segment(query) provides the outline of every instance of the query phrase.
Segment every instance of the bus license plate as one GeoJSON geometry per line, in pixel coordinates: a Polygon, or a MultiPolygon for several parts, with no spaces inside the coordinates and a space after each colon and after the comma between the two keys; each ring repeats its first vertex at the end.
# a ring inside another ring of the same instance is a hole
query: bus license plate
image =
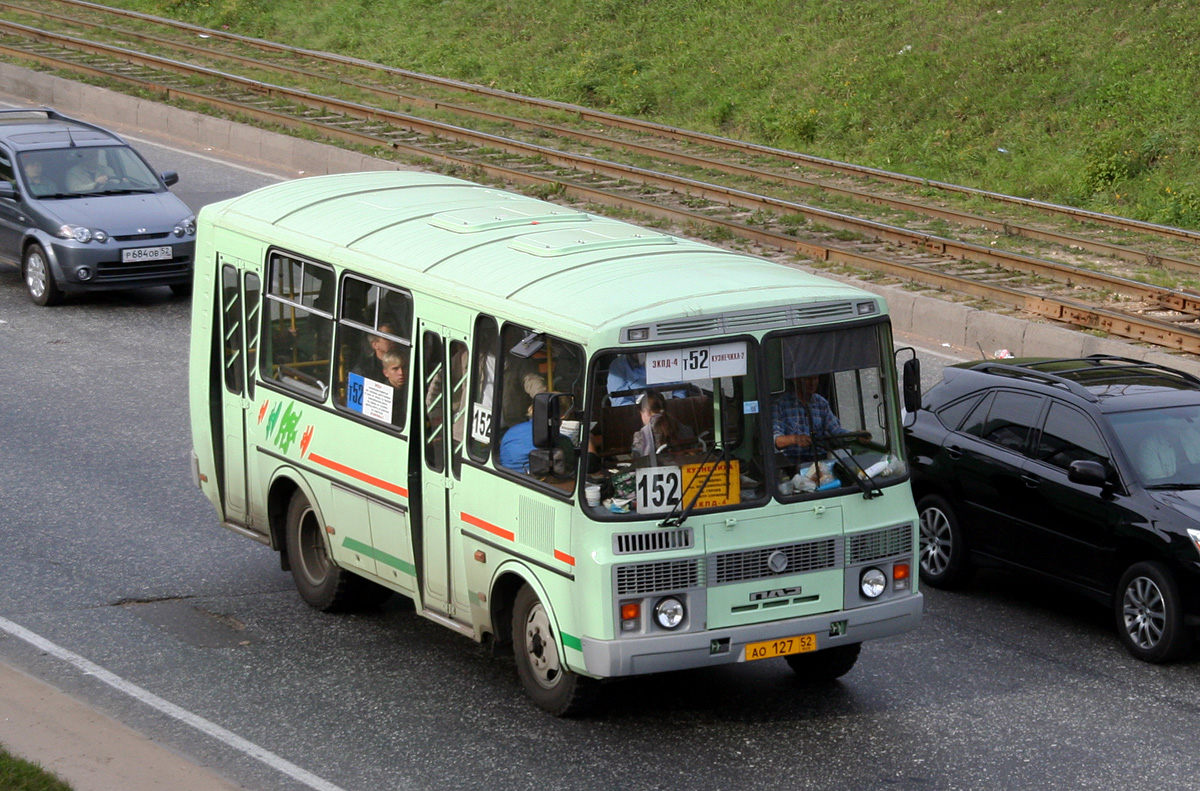
{"type": "Polygon", "coordinates": [[[122,251],[122,263],[135,263],[145,261],[169,260],[173,258],[173,249],[170,245],[160,247],[150,247],[126,249],[122,251]]]}
{"type": "Polygon", "coordinates": [[[745,650],[745,660],[748,661],[771,658],[801,653],[810,652],[817,650],[816,634],[806,634],[797,636],[747,644],[745,650]]]}

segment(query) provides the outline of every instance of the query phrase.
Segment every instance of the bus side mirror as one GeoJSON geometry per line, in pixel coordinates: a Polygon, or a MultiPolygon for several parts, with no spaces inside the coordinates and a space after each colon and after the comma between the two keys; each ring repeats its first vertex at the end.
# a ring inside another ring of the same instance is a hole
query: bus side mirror
{"type": "Polygon", "coordinates": [[[902,393],[904,410],[910,414],[919,411],[921,400],[921,388],[920,365],[919,359],[915,355],[914,349],[914,356],[904,362],[902,368],[902,393]]]}
{"type": "Polygon", "coordinates": [[[555,447],[560,433],[564,404],[568,404],[571,398],[567,393],[546,392],[535,395],[533,399],[532,426],[532,436],[534,447],[546,449],[555,447]]]}

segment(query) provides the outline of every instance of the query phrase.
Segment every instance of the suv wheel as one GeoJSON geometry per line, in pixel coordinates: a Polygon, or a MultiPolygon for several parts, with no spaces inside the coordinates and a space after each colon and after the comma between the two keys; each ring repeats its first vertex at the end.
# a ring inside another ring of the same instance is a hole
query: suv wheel
{"type": "Polygon", "coordinates": [[[1193,634],[1184,622],[1183,605],[1179,591],[1171,572],[1159,562],[1140,562],[1130,567],[1121,578],[1114,601],[1117,625],[1122,642],[1134,657],[1151,663],[1165,663],[1181,658],[1191,647],[1193,634]]]}
{"type": "Polygon", "coordinates": [[[39,306],[52,306],[61,302],[63,294],[56,283],[44,250],[39,244],[33,244],[26,251],[23,259],[22,272],[27,291],[32,301],[39,306]]]}
{"type": "Polygon", "coordinates": [[[970,578],[971,570],[966,554],[966,547],[961,527],[953,510],[946,500],[937,495],[928,495],[920,500],[917,505],[920,526],[919,547],[920,578],[925,583],[937,588],[949,589],[961,586],[970,578]]]}

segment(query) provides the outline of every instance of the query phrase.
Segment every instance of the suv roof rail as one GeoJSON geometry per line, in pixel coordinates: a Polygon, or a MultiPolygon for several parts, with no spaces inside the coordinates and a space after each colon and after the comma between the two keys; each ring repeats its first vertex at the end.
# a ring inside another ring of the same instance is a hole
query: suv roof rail
{"type": "Polygon", "coordinates": [[[1092,402],[1100,400],[1093,393],[1068,375],[1088,371],[1108,370],[1129,371],[1138,370],[1166,374],[1179,378],[1200,389],[1200,377],[1175,368],[1147,361],[1115,355],[1095,354],[1086,357],[1046,359],[1012,364],[985,362],[972,367],[977,370],[1035,379],[1066,387],[1072,392],[1092,402]],[[1081,363],[1078,367],[1060,368],[1052,372],[1043,370],[1041,366],[1058,365],[1073,362],[1081,363]]]}
{"type": "MultiPolygon", "coordinates": [[[[1098,398],[1089,390],[1073,380],[1042,371],[1029,368],[1024,364],[1012,364],[992,362],[988,361],[972,366],[971,370],[1011,376],[1017,378],[1033,379],[1053,385],[1064,387],[1076,395],[1091,402],[1098,402],[1098,398]]],[[[1053,362],[1048,360],[1039,362],[1053,362]]]]}

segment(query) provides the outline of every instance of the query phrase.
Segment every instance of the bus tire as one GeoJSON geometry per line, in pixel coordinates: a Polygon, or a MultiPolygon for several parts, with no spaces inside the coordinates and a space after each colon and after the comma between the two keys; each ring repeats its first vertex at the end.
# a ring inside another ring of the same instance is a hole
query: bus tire
{"type": "Polygon", "coordinates": [[[563,666],[559,652],[559,641],[553,631],[548,612],[530,586],[523,585],[515,598],[512,622],[512,642],[518,676],[525,691],[538,706],[555,716],[566,717],[583,713],[593,705],[598,694],[599,682],[595,679],[579,675],[563,666]]]}
{"type": "Polygon", "coordinates": [[[819,683],[832,681],[843,676],[853,668],[860,653],[861,643],[828,648],[814,652],[789,655],[785,659],[791,668],[804,682],[819,683]]]}
{"type": "Polygon", "coordinates": [[[335,565],[327,552],[322,526],[315,511],[302,491],[296,490],[288,506],[286,525],[286,548],[292,575],[301,598],[310,606],[322,612],[331,612],[348,609],[362,600],[360,586],[372,584],[335,565]]]}

